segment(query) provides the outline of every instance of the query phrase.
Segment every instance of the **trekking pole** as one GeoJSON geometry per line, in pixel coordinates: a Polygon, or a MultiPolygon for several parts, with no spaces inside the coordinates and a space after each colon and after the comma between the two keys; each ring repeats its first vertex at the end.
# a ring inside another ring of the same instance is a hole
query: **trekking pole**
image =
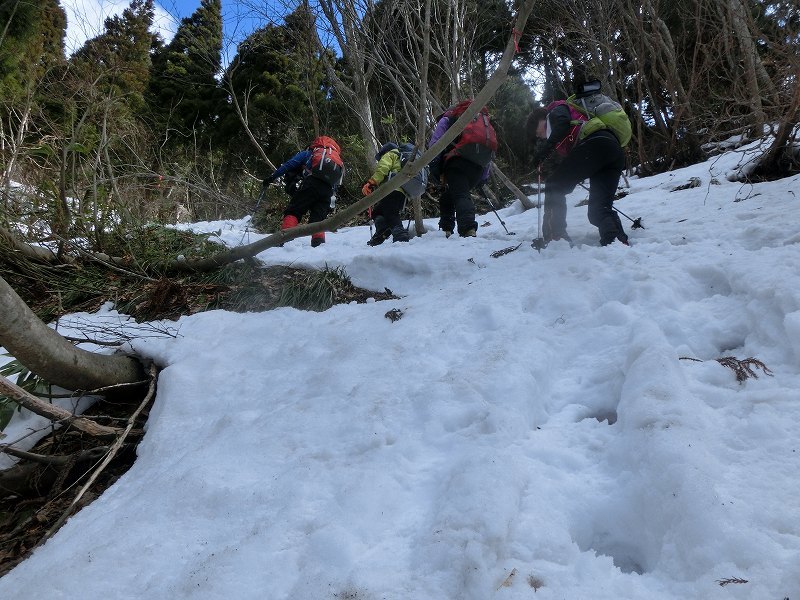
{"type": "Polygon", "coordinates": [[[268,184],[262,184],[261,190],[256,202],[253,212],[255,214],[257,211],[260,205],[266,194],[266,192],[268,188],[268,184]]]}
{"type": "Polygon", "coordinates": [[[539,253],[546,245],[542,236],[542,213],[541,190],[541,166],[537,166],[537,237],[531,244],[539,253]]]}
{"type": "MultiPolygon", "coordinates": [[[[266,194],[268,184],[262,183],[262,187],[253,210],[253,216],[254,218],[260,205],[266,194]]],[[[241,239],[240,240],[240,244],[244,241],[245,237],[249,234],[249,222],[247,226],[246,226],[241,239]]],[[[253,218],[251,216],[251,223],[253,218]]]]}
{"type": "MultiPolygon", "coordinates": [[[[641,222],[642,218],[641,217],[633,219],[612,205],[612,209],[625,217],[633,223],[632,229],[636,229],[640,228],[645,229],[641,222]]],[[[581,187],[588,192],[591,190],[583,184],[579,183],[580,187],[581,187]]]]}
{"type": "Polygon", "coordinates": [[[489,205],[492,211],[498,219],[505,231],[509,235],[515,235],[515,233],[508,230],[505,223],[500,216],[496,210],[492,202],[489,197],[484,184],[484,186],[481,186],[481,192],[484,198],[489,205]]]}
{"type": "Polygon", "coordinates": [[[615,207],[612,206],[613,210],[622,215],[632,222],[632,229],[640,228],[645,229],[641,222],[642,218],[641,217],[633,219],[615,207]]]}

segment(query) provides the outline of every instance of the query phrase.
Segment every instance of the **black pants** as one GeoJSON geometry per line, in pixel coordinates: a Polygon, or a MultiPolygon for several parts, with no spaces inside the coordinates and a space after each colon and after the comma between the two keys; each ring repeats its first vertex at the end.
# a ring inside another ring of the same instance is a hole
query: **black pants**
{"type": "Polygon", "coordinates": [[[444,165],[443,170],[445,189],[440,198],[440,218],[439,225],[440,229],[454,232],[456,221],[458,232],[462,235],[471,229],[478,230],[478,225],[475,219],[475,211],[470,192],[480,181],[485,167],[456,156],[449,159],[444,165]]]}
{"type": "Polygon", "coordinates": [[[566,230],[566,195],[572,192],[579,183],[588,178],[590,182],[588,206],[588,218],[590,223],[599,228],[601,245],[611,244],[615,239],[627,242],[627,236],[624,231],[618,215],[612,208],[614,199],[621,174],[625,166],[625,155],[615,135],[608,131],[599,131],[589,136],[578,144],[546,180],[543,226],[542,233],[545,241],[564,238],[568,238],[566,230]]]}
{"type": "Polygon", "coordinates": [[[306,176],[302,182],[297,192],[292,196],[289,204],[284,212],[284,215],[293,215],[300,221],[307,211],[309,215],[308,223],[314,223],[324,220],[330,212],[331,197],[333,193],[331,185],[321,179],[311,176],[306,176]]]}
{"type": "Polygon", "coordinates": [[[406,204],[406,197],[404,193],[398,189],[382,199],[376,204],[373,210],[373,215],[376,217],[381,216],[389,229],[392,230],[402,225],[401,213],[406,204]]]}

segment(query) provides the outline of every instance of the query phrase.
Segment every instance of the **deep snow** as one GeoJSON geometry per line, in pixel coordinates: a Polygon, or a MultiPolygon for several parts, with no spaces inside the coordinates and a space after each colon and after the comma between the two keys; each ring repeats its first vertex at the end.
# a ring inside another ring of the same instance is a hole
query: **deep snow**
{"type": "MultiPolygon", "coordinates": [[[[134,467],[100,498],[76,515],[29,559],[0,580],[0,599],[59,599],[483,600],[496,599],[779,599],[800,597],[800,238],[796,191],[800,177],[754,185],[735,184],[725,177],[746,159],[742,152],[731,152],[690,168],[630,182],[629,194],[616,205],[647,228],[628,231],[634,246],[598,247],[596,229],[588,223],[580,187],[570,198],[569,231],[576,246],[556,241],[539,254],[529,246],[537,231],[537,210],[522,212],[517,204],[499,212],[514,236],[507,236],[491,212],[481,219],[478,239],[445,238],[428,219],[429,233],[407,243],[368,248],[366,226],[328,234],[328,244],[313,250],[305,237],[259,254],[263,263],[343,266],[356,285],[401,295],[399,300],[337,306],[321,314],[284,309],[255,314],[209,312],[180,319],[178,335],[134,340],[133,349],[163,365],[154,409],[134,467]],[[769,368],[742,382],[715,358],[756,358],[769,368]],[[671,192],[693,177],[700,178],[700,187],[671,192]],[[394,323],[384,315],[395,307],[404,315],[394,323]],[[519,249],[494,259],[492,253],[519,244],[519,249]]],[[[244,220],[191,225],[233,244],[255,240],[244,220]]],[[[126,321],[109,310],[62,320],[61,329],[81,319],[126,321]]],[[[35,421],[18,419],[6,430],[10,442],[35,421]]]]}

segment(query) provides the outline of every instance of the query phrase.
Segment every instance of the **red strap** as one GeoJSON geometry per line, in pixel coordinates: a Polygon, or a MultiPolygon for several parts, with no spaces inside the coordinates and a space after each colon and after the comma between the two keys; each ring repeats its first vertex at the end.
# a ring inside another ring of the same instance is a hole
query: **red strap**
{"type": "Polygon", "coordinates": [[[519,53],[519,46],[518,42],[520,37],[521,37],[521,32],[519,31],[514,27],[512,30],[513,40],[514,38],[515,53],[519,53]]]}

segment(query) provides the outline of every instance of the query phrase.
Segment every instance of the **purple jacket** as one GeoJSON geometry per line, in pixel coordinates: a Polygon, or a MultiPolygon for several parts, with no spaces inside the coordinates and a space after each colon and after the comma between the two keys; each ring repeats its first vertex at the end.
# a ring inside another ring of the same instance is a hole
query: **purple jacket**
{"type": "MultiPolygon", "coordinates": [[[[448,111],[444,113],[437,123],[434,129],[427,147],[429,148],[434,145],[444,134],[455,120],[455,117],[452,121],[448,111]]],[[[485,167],[481,177],[481,183],[488,181],[491,165],[491,163],[485,167]]],[[[436,160],[440,160],[444,152],[443,151],[436,160]]]]}

